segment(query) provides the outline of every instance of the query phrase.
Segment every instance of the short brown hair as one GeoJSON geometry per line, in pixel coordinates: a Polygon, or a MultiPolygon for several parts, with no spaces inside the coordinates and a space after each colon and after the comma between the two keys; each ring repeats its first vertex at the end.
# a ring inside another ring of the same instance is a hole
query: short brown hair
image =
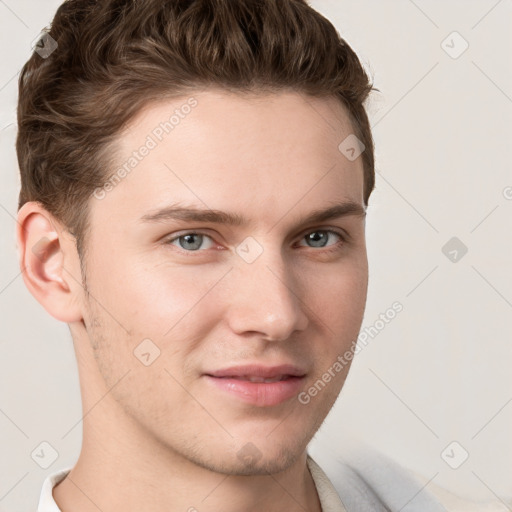
{"type": "Polygon", "coordinates": [[[364,200],[366,205],[374,186],[374,145],[368,118],[363,104],[373,87],[357,56],[328,20],[302,0],[66,0],[58,9],[47,33],[58,45],[50,55],[34,52],[21,71],[19,82],[17,153],[21,176],[21,186],[18,209],[27,201],[37,201],[66,226],[76,238],[78,252],[82,256],[88,225],[87,214],[92,192],[104,182],[115,162],[110,144],[134,116],[151,101],[180,96],[212,85],[235,92],[295,90],[317,97],[337,96],[348,110],[355,134],[363,142],[364,200]]]}

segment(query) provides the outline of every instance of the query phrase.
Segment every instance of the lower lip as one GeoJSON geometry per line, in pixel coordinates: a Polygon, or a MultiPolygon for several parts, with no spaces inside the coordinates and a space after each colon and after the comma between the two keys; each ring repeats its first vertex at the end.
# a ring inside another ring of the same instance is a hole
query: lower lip
{"type": "Polygon", "coordinates": [[[206,379],[214,385],[247,403],[258,406],[272,406],[277,405],[297,395],[303,386],[304,381],[304,377],[290,377],[285,380],[267,383],[263,382],[253,382],[245,380],[233,378],[219,378],[207,375],[206,379]]]}

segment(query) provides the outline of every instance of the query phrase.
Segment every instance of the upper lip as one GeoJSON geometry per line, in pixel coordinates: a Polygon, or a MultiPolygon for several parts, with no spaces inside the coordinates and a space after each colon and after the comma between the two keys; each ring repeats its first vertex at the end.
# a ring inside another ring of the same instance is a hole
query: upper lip
{"type": "Polygon", "coordinates": [[[266,366],[251,364],[250,365],[234,366],[219,370],[208,372],[205,374],[214,377],[246,377],[248,376],[266,378],[271,378],[279,376],[296,376],[300,377],[304,376],[306,372],[294,365],[290,364],[285,364],[274,366],[266,366]]]}

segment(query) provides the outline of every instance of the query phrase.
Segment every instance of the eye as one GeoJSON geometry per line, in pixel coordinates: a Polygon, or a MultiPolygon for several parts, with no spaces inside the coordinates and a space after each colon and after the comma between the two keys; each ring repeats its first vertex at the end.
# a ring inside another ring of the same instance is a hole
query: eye
{"type": "Polygon", "coordinates": [[[313,244],[311,247],[317,248],[330,247],[327,251],[338,250],[346,241],[345,237],[340,233],[336,231],[332,230],[316,230],[306,234],[302,239],[306,240],[309,243],[313,244]],[[336,235],[340,240],[340,241],[329,246],[326,245],[329,235],[336,235]]]}
{"type": "Polygon", "coordinates": [[[204,233],[196,232],[189,232],[179,235],[167,240],[165,243],[170,245],[174,245],[175,240],[179,243],[179,247],[187,252],[195,252],[202,246],[204,239],[208,239],[212,240],[212,238],[204,233]]]}

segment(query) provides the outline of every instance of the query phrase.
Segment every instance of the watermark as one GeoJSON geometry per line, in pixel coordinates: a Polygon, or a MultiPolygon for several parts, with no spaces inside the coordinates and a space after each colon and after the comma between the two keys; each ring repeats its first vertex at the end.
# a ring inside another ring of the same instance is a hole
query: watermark
{"type": "Polygon", "coordinates": [[[448,259],[454,263],[456,263],[460,261],[468,251],[468,247],[457,237],[453,237],[440,249],[443,253],[448,259]]]}
{"type": "Polygon", "coordinates": [[[244,239],[236,248],[237,253],[246,263],[250,264],[256,260],[263,252],[263,248],[253,237],[249,236],[244,239]]]}
{"type": "Polygon", "coordinates": [[[108,192],[112,191],[150,152],[157,147],[160,142],[187,116],[198,103],[196,99],[192,97],[184,104],[174,110],[174,114],[170,116],[168,120],[162,122],[151,131],[147,136],[144,143],[136,150],[132,152],[131,156],[115,171],[101,187],[97,187],[92,194],[96,199],[101,200],[105,198],[108,192]]]}
{"type": "Polygon", "coordinates": [[[338,145],[338,149],[348,160],[353,161],[357,159],[365,150],[365,146],[363,142],[354,134],[350,134],[338,145]]]}
{"type": "Polygon", "coordinates": [[[51,37],[47,30],[44,30],[32,41],[31,46],[32,50],[39,54],[43,59],[47,58],[57,49],[58,45],[57,41],[51,37]]]}
{"type": "Polygon", "coordinates": [[[56,449],[47,441],[43,441],[33,450],[31,454],[31,458],[43,469],[47,469],[58,459],[59,455],[56,449]]]}
{"type": "Polygon", "coordinates": [[[395,301],[384,313],[380,313],[379,318],[372,325],[361,330],[357,339],[352,342],[350,348],[342,354],[338,356],[336,361],[329,367],[315,383],[306,390],[299,393],[298,400],[301,404],[306,405],[310,402],[312,397],[314,397],[322,391],[331,380],[347,366],[354,357],[354,355],[360,352],[362,348],[367,346],[369,342],[368,335],[372,339],[378,335],[384,328],[388,324],[403,310],[403,306],[399,301],[395,301]]]}
{"type": "Polygon", "coordinates": [[[452,59],[456,59],[460,57],[468,48],[469,44],[465,38],[457,31],[453,31],[441,42],[440,46],[452,59]]]}
{"type": "Polygon", "coordinates": [[[252,442],[248,442],[237,452],[237,456],[240,460],[246,464],[252,464],[258,461],[262,456],[261,452],[252,442]]]}
{"type": "Polygon", "coordinates": [[[445,461],[447,465],[453,469],[457,469],[469,458],[469,454],[465,448],[461,444],[456,441],[452,441],[441,453],[441,458],[445,461]]]}
{"type": "Polygon", "coordinates": [[[506,200],[512,200],[512,186],[508,186],[503,189],[503,195],[506,200]]]}
{"type": "Polygon", "coordinates": [[[142,342],[138,344],[133,353],[136,358],[146,366],[150,366],[160,355],[161,352],[158,346],[150,339],[146,337],[142,342]]]}

